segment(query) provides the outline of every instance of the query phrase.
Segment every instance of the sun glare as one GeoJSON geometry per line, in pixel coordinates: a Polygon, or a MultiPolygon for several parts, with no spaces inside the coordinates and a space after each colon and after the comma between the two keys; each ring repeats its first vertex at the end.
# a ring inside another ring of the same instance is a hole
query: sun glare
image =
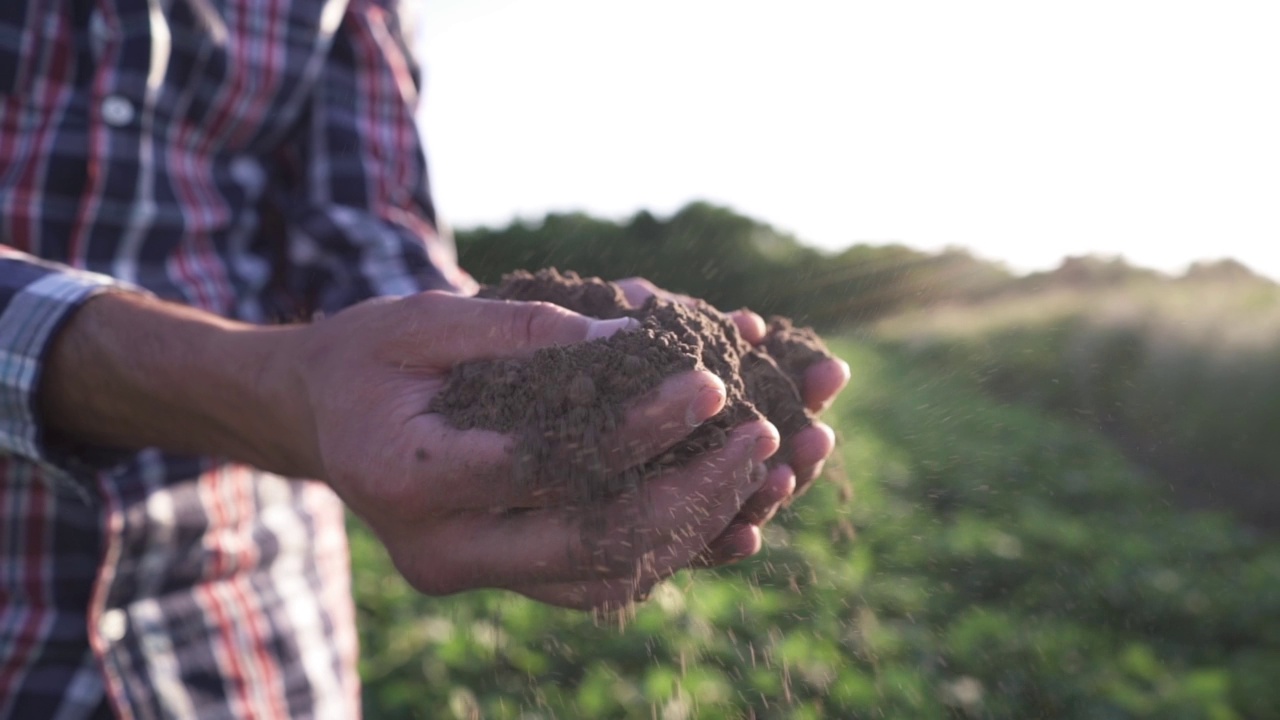
{"type": "Polygon", "coordinates": [[[1270,35],[1280,24],[1280,6],[1263,2],[1201,4],[1077,2],[1062,6],[1016,3],[657,2],[638,5],[559,0],[535,3],[473,0],[428,2],[421,10],[420,46],[429,79],[422,116],[441,210],[455,225],[492,224],[573,208],[613,218],[644,208],[667,213],[696,198],[724,204],[828,249],[888,240],[930,249],[959,245],[1019,269],[1043,268],[1069,254],[1106,253],[1172,272],[1195,259],[1230,256],[1280,278],[1280,143],[1279,48],[1270,35]]]}

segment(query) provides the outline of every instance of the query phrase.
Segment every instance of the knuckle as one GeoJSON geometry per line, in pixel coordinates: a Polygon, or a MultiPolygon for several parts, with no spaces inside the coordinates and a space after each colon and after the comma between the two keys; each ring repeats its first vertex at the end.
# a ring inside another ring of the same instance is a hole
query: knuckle
{"type": "Polygon", "coordinates": [[[561,313],[560,309],[549,303],[539,301],[515,303],[509,320],[510,324],[508,329],[510,337],[527,342],[534,341],[545,336],[555,328],[561,318],[561,313]]]}
{"type": "Polygon", "coordinates": [[[431,304],[438,303],[457,296],[453,293],[439,290],[426,290],[416,294],[416,297],[422,302],[431,304]]]}
{"type": "Polygon", "coordinates": [[[447,300],[450,294],[436,290],[428,290],[401,298],[402,307],[416,314],[425,314],[433,312],[443,302],[447,300]]]}
{"type": "Polygon", "coordinates": [[[411,514],[419,510],[423,500],[423,494],[417,483],[384,479],[380,482],[370,482],[365,479],[363,493],[367,503],[372,505],[381,511],[396,516],[411,514]]]}
{"type": "Polygon", "coordinates": [[[650,295],[657,294],[660,289],[652,282],[646,278],[640,277],[636,277],[632,279],[634,285],[650,295]]]}

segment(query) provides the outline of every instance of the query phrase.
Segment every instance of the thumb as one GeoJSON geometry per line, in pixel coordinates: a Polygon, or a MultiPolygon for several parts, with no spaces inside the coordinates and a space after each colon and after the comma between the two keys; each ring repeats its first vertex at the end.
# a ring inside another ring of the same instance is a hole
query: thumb
{"type": "Polygon", "coordinates": [[[498,357],[515,357],[527,355],[540,348],[558,345],[566,345],[609,336],[618,331],[639,327],[638,321],[628,318],[597,320],[549,303],[494,300],[431,292],[417,296],[425,306],[419,309],[430,318],[430,322],[417,326],[428,334],[420,346],[429,348],[432,361],[442,366],[449,366],[466,361],[498,357]]]}

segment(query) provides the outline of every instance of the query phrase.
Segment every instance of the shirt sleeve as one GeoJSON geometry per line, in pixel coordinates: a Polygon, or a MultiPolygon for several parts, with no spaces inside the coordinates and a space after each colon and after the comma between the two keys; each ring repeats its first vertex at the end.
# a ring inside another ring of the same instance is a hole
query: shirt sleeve
{"type": "Polygon", "coordinates": [[[47,466],[62,476],[75,474],[87,467],[79,464],[78,459],[54,450],[45,443],[36,395],[51,343],[59,330],[86,300],[103,291],[132,289],[107,276],[76,270],[66,266],[42,260],[5,246],[0,246],[0,453],[21,456],[47,466]]]}
{"type": "Polygon", "coordinates": [[[440,232],[430,192],[425,155],[414,117],[418,94],[417,72],[402,37],[395,11],[383,0],[352,0],[345,12],[296,132],[277,158],[283,186],[290,189],[282,205],[287,234],[289,287],[310,309],[331,312],[371,296],[409,294],[428,289],[473,292],[474,280],[457,266],[453,241],[440,232]]]}

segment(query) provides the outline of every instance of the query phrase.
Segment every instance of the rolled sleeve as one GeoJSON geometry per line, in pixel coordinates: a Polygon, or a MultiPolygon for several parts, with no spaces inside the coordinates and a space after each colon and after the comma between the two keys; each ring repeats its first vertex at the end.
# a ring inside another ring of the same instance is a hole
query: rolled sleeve
{"type": "Polygon", "coordinates": [[[51,343],[59,330],[86,300],[104,291],[129,289],[109,276],[76,270],[7,250],[0,251],[0,452],[24,457],[61,470],[69,470],[64,461],[45,447],[38,407],[37,392],[51,343]]]}

